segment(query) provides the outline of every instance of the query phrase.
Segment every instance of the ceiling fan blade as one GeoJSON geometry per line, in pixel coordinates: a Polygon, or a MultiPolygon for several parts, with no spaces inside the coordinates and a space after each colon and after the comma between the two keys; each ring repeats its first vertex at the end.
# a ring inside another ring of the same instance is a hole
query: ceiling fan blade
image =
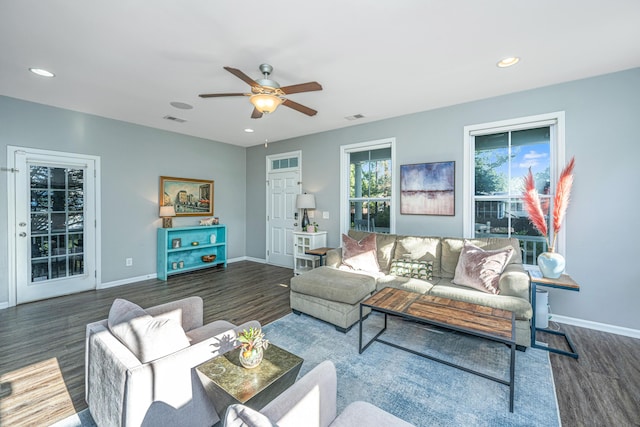
{"type": "Polygon", "coordinates": [[[322,90],[322,86],[316,82],[309,82],[305,83],[287,86],[280,88],[285,94],[289,94],[305,92],[316,91],[322,90]]]}
{"type": "Polygon", "coordinates": [[[313,116],[317,114],[317,111],[305,106],[295,102],[288,99],[285,99],[282,105],[284,105],[309,116],[313,116]]]}
{"type": "Polygon", "coordinates": [[[255,81],[240,70],[230,67],[225,66],[223,68],[248,84],[253,87],[260,87],[260,85],[255,81]]]}
{"type": "Polygon", "coordinates": [[[258,110],[255,107],[254,109],[251,116],[252,119],[258,119],[262,117],[263,115],[263,113],[258,110]]]}
{"type": "Polygon", "coordinates": [[[242,93],[220,93],[218,94],[200,94],[199,97],[204,98],[220,97],[239,96],[249,96],[248,94],[242,93]]]}

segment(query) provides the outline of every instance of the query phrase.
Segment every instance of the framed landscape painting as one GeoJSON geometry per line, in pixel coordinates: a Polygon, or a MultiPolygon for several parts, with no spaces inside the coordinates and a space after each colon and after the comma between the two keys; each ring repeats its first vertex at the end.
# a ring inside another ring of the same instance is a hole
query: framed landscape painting
{"type": "Polygon", "coordinates": [[[424,163],[419,164],[401,165],[400,204],[402,214],[439,215],[451,216],[455,215],[455,161],[448,162],[424,163]]]}
{"type": "Polygon", "coordinates": [[[159,202],[160,206],[174,206],[176,216],[212,216],[214,212],[214,181],[194,179],[160,176],[160,191],[159,202]]]}

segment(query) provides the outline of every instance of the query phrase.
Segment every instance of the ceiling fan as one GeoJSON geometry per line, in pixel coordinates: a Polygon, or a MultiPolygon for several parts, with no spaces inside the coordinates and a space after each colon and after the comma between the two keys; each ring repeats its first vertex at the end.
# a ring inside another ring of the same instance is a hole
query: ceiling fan
{"type": "Polygon", "coordinates": [[[274,68],[268,64],[261,64],[259,68],[263,74],[263,78],[254,80],[238,69],[226,66],[222,67],[251,86],[251,93],[230,93],[208,94],[200,94],[200,98],[226,97],[233,96],[249,96],[254,108],[251,118],[256,119],[260,118],[265,114],[274,112],[280,104],[284,105],[309,116],[317,115],[317,111],[286,98],[285,95],[304,92],[317,91],[322,90],[322,86],[316,82],[310,82],[282,87],[275,81],[269,78],[274,68]]]}

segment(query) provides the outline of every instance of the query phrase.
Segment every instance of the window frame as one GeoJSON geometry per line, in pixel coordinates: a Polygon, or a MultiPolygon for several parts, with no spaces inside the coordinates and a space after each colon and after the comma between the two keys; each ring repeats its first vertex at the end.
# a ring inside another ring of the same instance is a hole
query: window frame
{"type": "Polygon", "coordinates": [[[384,139],[376,140],[344,145],[340,146],[340,230],[341,234],[347,234],[350,228],[350,154],[352,153],[387,148],[391,148],[391,185],[390,234],[395,234],[396,226],[396,210],[398,206],[398,191],[396,191],[395,184],[399,169],[398,165],[396,165],[396,138],[386,138],[384,139]]]}
{"type": "MultiPolygon", "coordinates": [[[[464,126],[463,190],[463,236],[467,238],[474,238],[475,232],[475,136],[528,129],[546,126],[550,126],[550,171],[551,197],[555,194],[557,180],[565,162],[565,111],[559,111],[550,113],[472,125],[464,126]]],[[[556,252],[565,253],[566,249],[566,224],[561,229],[556,242],[556,252]]]]}

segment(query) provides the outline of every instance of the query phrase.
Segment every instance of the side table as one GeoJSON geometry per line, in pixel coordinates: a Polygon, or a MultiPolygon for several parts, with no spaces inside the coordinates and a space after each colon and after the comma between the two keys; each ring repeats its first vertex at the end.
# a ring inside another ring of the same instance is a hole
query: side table
{"type": "Polygon", "coordinates": [[[239,364],[239,348],[214,358],[196,367],[196,371],[202,383],[207,394],[212,401],[217,412],[222,420],[229,405],[240,403],[258,411],[294,383],[301,367],[303,359],[270,343],[259,366],[252,369],[246,369],[239,364]]]}
{"type": "Polygon", "coordinates": [[[553,330],[546,328],[536,328],[536,292],[537,286],[542,286],[552,288],[579,292],[580,287],[568,274],[562,274],[560,278],[554,279],[543,277],[539,271],[535,270],[529,272],[531,283],[531,301],[533,310],[533,314],[531,322],[531,347],[545,350],[559,354],[572,357],[578,360],[578,354],[569,336],[565,332],[553,330]],[[536,343],[536,331],[548,333],[564,337],[571,351],[569,352],[548,346],[540,345],[536,343]]]}
{"type": "Polygon", "coordinates": [[[330,250],[334,248],[322,247],[320,248],[310,249],[305,251],[305,254],[319,256],[319,266],[323,266],[323,258],[326,254],[330,250]]]}

